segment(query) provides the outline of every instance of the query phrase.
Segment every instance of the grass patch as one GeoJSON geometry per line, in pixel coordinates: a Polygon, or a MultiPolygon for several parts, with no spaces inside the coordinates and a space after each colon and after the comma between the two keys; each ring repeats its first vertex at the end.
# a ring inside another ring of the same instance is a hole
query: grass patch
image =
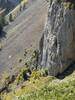
{"type": "Polygon", "coordinates": [[[48,70],[47,69],[35,70],[32,71],[30,77],[29,76],[28,80],[24,81],[23,74],[24,74],[28,73],[30,69],[28,68],[24,68],[20,70],[20,72],[16,78],[15,82],[12,84],[12,86],[14,89],[10,92],[9,93],[5,93],[1,94],[1,96],[2,100],[75,100],[75,72],[74,72],[70,75],[66,77],[62,80],[60,80],[52,76],[48,76],[47,74],[48,70]],[[19,80],[19,83],[16,88],[14,88],[14,83],[15,84],[17,79],[19,80]],[[22,81],[22,85],[21,83],[22,81]]]}

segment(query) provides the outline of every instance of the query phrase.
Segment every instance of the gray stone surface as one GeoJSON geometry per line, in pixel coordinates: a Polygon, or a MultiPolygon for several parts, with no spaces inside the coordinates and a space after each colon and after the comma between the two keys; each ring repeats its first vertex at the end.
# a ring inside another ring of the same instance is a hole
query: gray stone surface
{"type": "Polygon", "coordinates": [[[50,75],[54,75],[55,77],[58,73],[62,73],[74,60],[75,62],[75,10],[73,9],[65,9],[63,4],[62,2],[58,2],[58,0],[52,0],[52,3],[51,1],[48,13],[48,16],[47,23],[45,27],[43,36],[41,40],[43,42],[40,42],[41,47],[40,51],[41,55],[40,60],[40,64],[42,67],[43,69],[43,67],[48,68],[49,72],[50,75]]]}

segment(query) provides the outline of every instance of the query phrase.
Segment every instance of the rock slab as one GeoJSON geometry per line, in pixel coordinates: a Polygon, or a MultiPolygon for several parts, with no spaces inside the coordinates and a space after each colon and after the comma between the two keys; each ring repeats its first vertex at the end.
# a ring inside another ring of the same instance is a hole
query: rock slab
{"type": "Polygon", "coordinates": [[[49,72],[49,74],[55,76],[59,73],[62,73],[71,63],[75,61],[75,9],[70,9],[70,6],[71,4],[74,4],[75,6],[74,2],[72,3],[72,1],[71,0],[62,2],[64,0],[51,0],[50,5],[48,12],[48,17],[47,22],[45,26],[44,32],[40,43],[40,60],[39,62],[42,68],[48,68],[49,72]],[[67,4],[68,4],[69,4],[68,7],[67,4]],[[66,7],[65,5],[66,4],[66,7]]]}

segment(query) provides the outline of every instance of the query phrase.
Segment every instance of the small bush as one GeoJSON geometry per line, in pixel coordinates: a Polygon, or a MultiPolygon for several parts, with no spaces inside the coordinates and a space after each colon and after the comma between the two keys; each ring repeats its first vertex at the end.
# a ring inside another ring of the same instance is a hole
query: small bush
{"type": "Polygon", "coordinates": [[[0,51],[1,51],[3,47],[2,43],[0,43],[0,51]]]}
{"type": "Polygon", "coordinates": [[[35,79],[40,79],[38,78],[42,77],[48,76],[48,70],[46,69],[42,69],[40,70],[36,70],[32,71],[31,77],[35,79]]]}
{"type": "Polygon", "coordinates": [[[27,73],[31,74],[31,72],[29,68],[23,68],[19,71],[21,72],[19,73],[16,80],[17,84],[18,84],[26,80],[28,80],[29,75],[28,77],[27,73]]]}
{"type": "Polygon", "coordinates": [[[64,8],[67,9],[75,9],[75,4],[71,2],[63,2],[64,8]]]}
{"type": "Polygon", "coordinates": [[[10,14],[9,19],[10,22],[14,21],[13,20],[12,14],[10,14]]]}
{"type": "Polygon", "coordinates": [[[46,68],[42,69],[41,70],[41,75],[45,77],[46,76],[48,76],[48,69],[46,68]]]}
{"type": "Polygon", "coordinates": [[[36,71],[36,70],[32,72],[31,77],[35,79],[38,79],[42,76],[41,75],[40,71],[36,71]]]}
{"type": "Polygon", "coordinates": [[[1,26],[0,24],[0,32],[2,32],[3,28],[2,24],[1,26]]]}

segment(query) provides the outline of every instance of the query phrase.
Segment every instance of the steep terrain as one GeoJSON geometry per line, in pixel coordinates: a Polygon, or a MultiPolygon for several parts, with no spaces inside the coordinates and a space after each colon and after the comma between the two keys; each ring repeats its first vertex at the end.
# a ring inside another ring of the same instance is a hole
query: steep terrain
{"type": "Polygon", "coordinates": [[[14,81],[14,75],[13,77],[11,81],[10,82],[10,77],[6,77],[5,75],[6,79],[6,87],[3,87],[3,92],[1,93],[2,90],[0,88],[0,91],[1,95],[0,93],[1,100],[75,100],[75,65],[73,66],[72,66],[65,72],[57,78],[52,76],[47,76],[48,74],[47,75],[47,70],[41,69],[43,70],[38,70],[32,71],[30,78],[26,79],[28,80],[23,80],[27,78],[23,77],[24,73],[26,73],[27,69],[25,67],[22,69],[20,71],[18,75],[14,81]]]}
{"type": "MultiPolygon", "coordinates": [[[[74,58],[75,54],[74,49],[75,51],[74,45],[75,41],[74,36],[75,20],[74,22],[75,16],[75,2],[71,2],[74,0],[52,0],[52,1],[50,4],[47,23],[45,27],[44,33],[41,40],[40,45],[40,50],[41,55],[40,62],[38,62],[42,65],[42,69],[37,69],[31,70],[28,65],[29,64],[24,65],[24,67],[20,69],[18,73],[15,75],[9,76],[7,72],[7,74],[4,74],[3,80],[2,78],[2,84],[0,81],[0,86],[2,86],[2,88],[0,88],[0,99],[3,100],[75,100],[75,65],[74,63],[72,64],[71,63],[75,60],[74,58]],[[61,75],[60,73],[57,77],[53,77],[57,75],[57,74],[62,72],[63,71],[64,71],[61,75]],[[67,68],[68,67],[67,71],[66,69],[65,71],[63,70],[67,68]],[[69,65],[71,64],[71,65],[70,67],[67,66],[69,65]],[[50,75],[54,75],[54,76],[50,76],[50,75]]],[[[17,23],[12,23],[10,27],[9,36],[11,36],[11,34],[15,34],[10,30],[15,27],[13,26],[17,23]]],[[[19,27],[20,26],[16,27],[16,28],[18,32],[20,31],[20,33],[23,29],[21,31],[18,29],[22,26],[19,27]]],[[[43,3],[43,1],[41,0],[37,0],[41,3],[43,3]]],[[[20,19],[16,19],[16,22],[18,23],[20,19]]],[[[5,30],[8,30],[9,28],[8,26],[5,30]]],[[[8,51],[11,51],[12,47],[8,49],[11,49],[8,51]]],[[[28,36],[26,33],[26,37],[25,40],[28,36]]],[[[18,18],[22,18],[22,14],[21,16],[18,18]]],[[[12,57],[13,56],[8,57],[11,59],[12,57]]],[[[26,40],[26,42],[30,44],[30,42],[27,42],[26,40]]],[[[28,44],[24,46],[29,46],[28,44]]],[[[20,21],[24,21],[23,19],[20,21]]],[[[24,24],[21,26],[25,25],[25,22],[24,24]]],[[[19,44],[20,46],[20,42],[21,42],[20,40],[19,44]]],[[[7,46],[5,45],[5,47],[9,47],[7,46]]],[[[36,46],[32,46],[32,48],[34,47],[36,46]]],[[[33,24],[28,23],[31,25],[33,24]]],[[[30,36],[31,37],[27,39],[29,39],[32,37],[30,36]]],[[[35,55],[34,53],[33,58],[35,55]]],[[[23,36],[22,39],[24,39],[23,36]]],[[[37,45],[36,45],[37,47],[39,46],[37,45]]],[[[19,69],[19,68],[20,67],[16,68],[19,69]]],[[[43,34],[39,35],[40,36],[43,34]]],[[[37,36],[36,39],[37,41],[37,36]]],[[[25,43],[24,40],[23,42],[25,43]]],[[[17,44],[16,46],[18,47],[17,44]]],[[[22,47],[21,50],[22,52],[22,47]]],[[[29,27],[28,29],[30,29],[29,27]]],[[[32,41],[31,43],[33,43],[32,41]]],[[[20,53],[19,51],[18,53],[20,53]]],[[[39,13],[38,14],[39,16],[39,13]]],[[[35,27],[35,24],[34,25],[35,27]]]]}
{"type": "Polygon", "coordinates": [[[48,6],[48,3],[44,0],[36,0],[28,9],[23,12],[22,13],[17,19],[16,17],[16,20],[9,25],[5,27],[3,34],[4,33],[1,37],[4,37],[2,38],[2,42],[3,48],[1,52],[0,50],[0,73],[4,70],[9,69],[10,71],[10,68],[14,68],[12,67],[17,65],[18,58],[21,58],[23,56],[24,50],[25,49],[36,48],[36,50],[39,46],[39,41],[41,37],[44,26],[44,25],[46,18],[48,6]]]}
{"type": "Polygon", "coordinates": [[[75,26],[75,2],[72,0],[51,0],[51,1],[48,13],[48,18],[46,26],[44,30],[44,33],[41,40],[44,42],[40,44],[42,45],[41,52],[41,63],[40,63],[42,67],[47,67],[49,71],[49,74],[52,75],[56,76],[58,73],[62,73],[69,65],[75,61],[75,30],[74,32],[75,26]]]}

